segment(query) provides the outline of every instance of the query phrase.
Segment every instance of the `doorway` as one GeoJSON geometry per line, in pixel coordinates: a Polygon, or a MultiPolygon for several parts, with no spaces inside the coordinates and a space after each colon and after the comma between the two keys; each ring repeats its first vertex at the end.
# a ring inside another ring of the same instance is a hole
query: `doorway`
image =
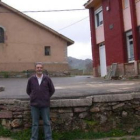
{"type": "Polygon", "coordinates": [[[105,45],[103,43],[99,45],[99,49],[100,61],[100,67],[101,77],[105,77],[103,76],[107,75],[107,69],[106,62],[106,58],[105,45]]]}

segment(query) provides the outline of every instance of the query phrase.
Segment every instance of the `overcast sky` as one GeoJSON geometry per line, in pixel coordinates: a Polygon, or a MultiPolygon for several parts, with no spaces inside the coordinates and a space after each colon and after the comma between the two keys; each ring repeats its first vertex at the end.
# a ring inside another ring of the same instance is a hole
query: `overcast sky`
{"type": "MultiPolygon", "coordinates": [[[[91,49],[90,31],[89,18],[89,11],[87,10],[79,10],[77,11],[49,12],[39,12],[25,13],[29,16],[46,25],[67,37],[75,41],[74,45],[69,46],[68,49],[68,56],[70,56],[81,59],[91,58],[92,60],[91,49]]],[[[84,4],[89,0],[3,0],[1,1],[15,8],[20,11],[30,11],[55,10],[74,9],[84,9],[84,4]]]]}

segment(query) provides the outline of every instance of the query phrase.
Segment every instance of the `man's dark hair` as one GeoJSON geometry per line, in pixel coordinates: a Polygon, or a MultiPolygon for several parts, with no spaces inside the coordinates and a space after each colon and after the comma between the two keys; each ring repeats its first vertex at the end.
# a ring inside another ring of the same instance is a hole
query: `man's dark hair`
{"type": "Polygon", "coordinates": [[[36,62],[35,64],[35,68],[37,65],[42,65],[43,67],[43,63],[41,62],[36,62]]]}

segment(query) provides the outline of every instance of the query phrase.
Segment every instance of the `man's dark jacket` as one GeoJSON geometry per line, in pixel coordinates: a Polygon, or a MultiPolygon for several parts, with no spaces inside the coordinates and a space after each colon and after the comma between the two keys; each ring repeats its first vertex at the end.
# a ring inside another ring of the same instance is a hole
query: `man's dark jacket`
{"type": "Polygon", "coordinates": [[[54,85],[53,84],[51,80],[47,75],[43,75],[42,81],[40,85],[39,86],[38,80],[35,74],[34,76],[30,77],[27,84],[27,88],[26,91],[27,93],[30,97],[30,104],[31,106],[40,107],[49,107],[50,105],[50,98],[53,94],[55,91],[54,85]]]}

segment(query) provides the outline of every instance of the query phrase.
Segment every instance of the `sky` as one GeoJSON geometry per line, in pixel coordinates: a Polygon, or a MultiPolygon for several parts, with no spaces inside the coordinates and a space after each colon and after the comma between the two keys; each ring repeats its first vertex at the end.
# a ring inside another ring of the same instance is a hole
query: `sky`
{"type": "MultiPolygon", "coordinates": [[[[65,11],[49,12],[30,12],[24,13],[31,17],[49,27],[63,35],[71,39],[75,42],[74,44],[68,47],[68,56],[69,56],[80,59],[85,59],[89,58],[92,59],[91,46],[89,17],[89,13],[88,9],[84,10],[65,11]]],[[[5,3],[22,12],[23,11],[43,11],[53,10],[80,9],[84,9],[84,4],[89,0],[3,0],[1,1],[5,3]]]]}

